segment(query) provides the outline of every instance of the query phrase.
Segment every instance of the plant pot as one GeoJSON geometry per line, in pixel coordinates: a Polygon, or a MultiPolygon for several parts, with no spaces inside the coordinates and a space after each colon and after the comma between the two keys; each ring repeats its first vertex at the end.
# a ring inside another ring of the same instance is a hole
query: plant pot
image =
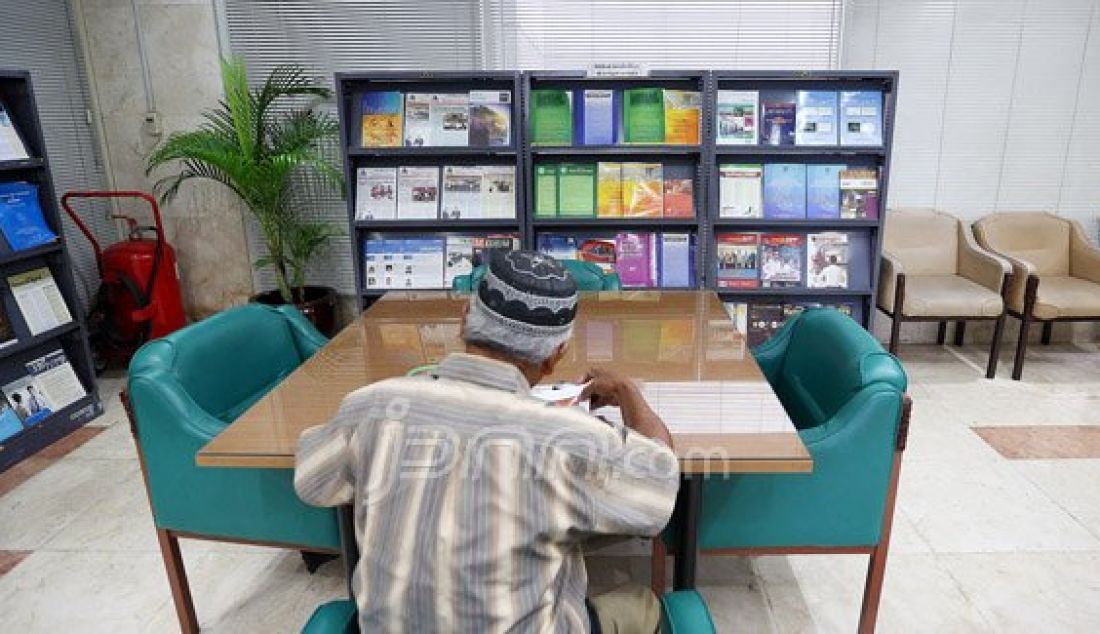
{"type": "MultiPolygon", "coordinates": [[[[304,286],[301,301],[293,303],[299,310],[321,333],[330,338],[335,334],[336,318],[337,292],[332,287],[304,286]]],[[[277,306],[285,304],[278,290],[272,290],[252,296],[251,301],[268,305],[277,306]]]]}

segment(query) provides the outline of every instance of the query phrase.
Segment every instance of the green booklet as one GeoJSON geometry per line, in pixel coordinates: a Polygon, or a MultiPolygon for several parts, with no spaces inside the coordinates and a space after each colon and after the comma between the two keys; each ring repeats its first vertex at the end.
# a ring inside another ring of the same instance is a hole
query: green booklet
{"type": "Polygon", "coordinates": [[[558,212],[560,216],[577,217],[595,217],[596,188],[596,165],[591,163],[579,164],[566,163],[558,166],[558,212]]]}
{"type": "Polygon", "coordinates": [[[630,143],[661,144],[665,142],[664,118],[664,101],[663,88],[635,88],[624,90],[623,115],[624,141],[630,143]]]}
{"type": "Polygon", "coordinates": [[[536,217],[556,217],[558,213],[558,164],[549,165],[541,164],[535,166],[535,178],[534,201],[536,217]]]}
{"type": "Polygon", "coordinates": [[[571,145],[573,141],[572,95],[570,91],[553,89],[539,89],[531,91],[531,130],[532,136],[531,143],[538,145],[571,145]]]}

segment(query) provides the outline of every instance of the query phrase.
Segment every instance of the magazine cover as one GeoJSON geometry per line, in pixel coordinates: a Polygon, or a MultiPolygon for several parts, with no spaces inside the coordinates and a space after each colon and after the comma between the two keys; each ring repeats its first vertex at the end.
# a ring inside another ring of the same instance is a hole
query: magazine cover
{"type": "Polygon", "coordinates": [[[619,217],[623,216],[622,201],[622,164],[617,162],[599,162],[597,166],[597,207],[596,211],[597,217],[619,217]]]}
{"type": "Polygon", "coordinates": [[[361,145],[366,148],[375,147],[400,147],[402,134],[402,93],[397,91],[369,91],[364,93],[361,99],[361,145]]]}
{"type": "Polygon", "coordinates": [[[432,94],[429,111],[429,119],[431,127],[431,144],[437,146],[467,146],[469,142],[469,98],[467,93],[454,93],[452,94],[432,94]]]}
{"type": "Polygon", "coordinates": [[[433,166],[428,167],[398,167],[398,181],[397,218],[402,219],[434,219],[439,217],[439,184],[440,168],[433,166]]]}
{"type": "Polygon", "coordinates": [[[719,288],[757,288],[759,284],[759,235],[754,233],[731,233],[716,235],[717,281],[719,288]]]}
{"type": "Polygon", "coordinates": [[[537,247],[538,251],[559,260],[568,259],[579,259],[577,240],[572,236],[557,234],[539,234],[537,241],[537,247]]]}
{"type": "Polygon", "coordinates": [[[723,218],[757,218],[763,216],[763,164],[732,164],[719,166],[720,204],[719,216],[723,218]]]}
{"type": "Polygon", "coordinates": [[[717,124],[717,144],[732,144],[753,145],[757,144],[757,111],[758,93],[754,91],[719,90],[717,96],[716,112],[717,124]]]}
{"type": "Polygon", "coordinates": [[[0,443],[19,433],[23,430],[22,422],[11,406],[6,397],[0,393],[0,443]]]}
{"type": "Polygon", "coordinates": [[[12,251],[18,251],[28,249],[55,241],[59,237],[47,225],[39,201],[38,186],[29,182],[15,181],[0,183],[0,228],[12,251]]]}
{"type": "Polygon", "coordinates": [[[840,217],[846,219],[878,218],[879,197],[878,192],[878,175],[875,169],[847,169],[840,172],[840,217]]]}
{"type": "Polygon", "coordinates": [[[807,238],[808,252],[808,287],[813,288],[848,288],[848,237],[847,233],[829,232],[825,233],[808,234],[807,238]]]}
{"type": "Polygon", "coordinates": [[[616,272],[616,266],[617,256],[615,240],[611,238],[591,238],[581,240],[577,248],[577,260],[591,262],[599,266],[605,274],[616,272]]]}
{"type": "Polygon", "coordinates": [[[28,153],[19,133],[10,117],[6,108],[2,102],[0,102],[0,160],[23,160],[29,158],[28,153]]]}
{"type": "Polygon", "coordinates": [[[53,413],[53,409],[46,396],[35,383],[33,376],[25,375],[3,386],[2,391],[19,419],[27,426],[31,426],[45,419],[53,413]]]}
{"type": "Polygon", "coordinates": [[[469,145],[476,147],[505,147],[510,145],[511,119],[511,92],[506,90],[490,90],[488,91],[470,91],[469,96],[470,120],[469,145]]]}
{"type": "Polygon", "coordinates": [[[794,91],[763,91],[760,96],[763,123],[760,133],[760,143],[764,145],[793,145],[795,141],[795,131],[796,97],[794,91]]]}
{"type": "Polygon", "coordinates": [[[60,410],[78,401],[87,394],[62,350],[56,350],[45,355],[32,360],[24,364],[27,370],[33,378],[33,386],[50,405],[53,410],[60,410]]]}
{"type": "Polygon", "coordinates": [[[623,216],[630,217],[661,217],[663,213],[663,166],[659,163],[622,163],[622,176],[623,216]]]}
{"type": "Polygon", "coordinates": [[[651,267],[652,245],[652,234],[623,232],[616,235],[616,252],[617,256],[615,268],[619,276],[623,287],[649,287],[654,286],[651,267]]]}
{"type": "Polygon", "coordinates": [[[690,165],[672,164],[663,166],[664,191],[663,216],[669,218],[691,218],[695,216],[694,201],[694,180],[693,176],[694,168],[690,165]]]}
{"type": "Polygon", "coordinates": [[[482,184],[483,172],[481,167],[472,166],[445,166],[443,170],[441,212],[439,216],[443,219],[474,219],[483,217],[481,208],[482,196],[482,184]]]}
{"type": "Polygon", "coordinates": [[[665,89],[664,94],[664,144],[685,144],[692,145],[700,143],[700,116],[702,104],[701,92],[692,91],[665,89]]]}
{"type": "Polygon", "coordinates": [[[432,95],[423,93],[407,93],[405,97],[404,130],[404,145],[408,147],[424,147],[433,145],[432,138],[432,127],[430,119],[430,111],[432,95]]]}
{"type": "Polygon", "coordinates": [[[837,145],[837,94],[833,91],[810,91],[800,90],[797,95],[796,126],[796,145],[837,145]]]}
{"type": "Polygon", "coordinates": [[[761,279],[763,288],[780,288],[801,286],[802,278],[801,274],[804,245],[804,236],[797,234],[764,234],[761,241],[761,279]]]}
{"type": "Polygon", "coordinates": [[[396,168],[389,167],[379,168],[358,168],[357,173],[356,202],[356,220],[371,220],[392,219],[396,218],[397,206],[396,194],[397,184],[397,175],[396,168]]]}
{"type": "Polygon", "coordinates": [[[486,218],[516,218],[515,166],[508,165],[506,166],[482,166],[481,201],[481,217],[486,218]]]}
{"type": "Polygon", "coordinates": [[[473,255],[475,238],[470,236],[458,236],[452,235],[446,237],[446,248],[444,266],[444,284],[445,288],[451,288],[454,278],[458,276],[471,274],[473,269],[473,255]]]}

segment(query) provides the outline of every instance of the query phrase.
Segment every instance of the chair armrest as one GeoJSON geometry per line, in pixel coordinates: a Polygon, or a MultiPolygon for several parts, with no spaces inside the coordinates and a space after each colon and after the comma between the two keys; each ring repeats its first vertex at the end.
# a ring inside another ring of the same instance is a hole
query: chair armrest
{"type": "Polygon", "coordinates": [[[287,304],[279,306],[275,309],[282,314],[291,330],[291,333],[300,356],[303,361],[308,359],[329,341],[308,319],[304,317],[298,309],[292,305],[287,304]]]}
{"type": "Polygon", "coordinates": [[[897,312],[900,308],[893,305],[898,277],[904,275],[904,270],[900,260],[897,256],[883,249],[881,255],[881,261],[877,302],[878,306],[883,309],[889,308],[891,312],[897,312]]]}
{"type": "Polygon", "coordinates": [[[786,353],[794,332],[801,319],[801,313],[791,318],[769,339],[752,350],[755,359],[769,383],[774,385],[781,371],[786,353]]]}
{"type": "Polygon", "coordinates": [[[609,291],[617,291],[622,289],[621,279],[618,274],[613,272],[604,275],[602,285],[602,290],[609,291]]]}
{"type": "Polygon", "coordinates": [[[705,601],[696,590],[682,590],[666,593],[661,599],[662,612],[661,621],[661,634],[714,634],[716,630],[705,601]]]}
{"type": "Polygon", "coordinates": [[[166,427],[167,434],[179,430],[196,443],[204,444],[223,431],[226,426],[224,422],[208,413],[198,405],[188,393],[170,376],[159,373],[155,376],[141,375],[130,377],[127,388],[131,405],[137,424],[139,439],[143,441],[151,434],[155,434],[154,427],[161,421],[169,421],[170,425],[166,427]]]}
{"type": "Polygon", "coordinates": [[[456,275],[452,280],[452,291],[459,293],[467,294],[472,291],[472,284],[471,275],[456,275]]]}
{"type": "Polygon", "coordinates": [[[1036,289],[1038,282],[1038,274],[1035,266],[1029,262],[1003,253],[996,254],[1007,261],[1012,268],[1012,272],[1005,286],[1004,295],[1006,306],[1021,313],[1024,309],[1026,291],[1029,278],[1036,278],[1036,289]]]}
{"type": "Polygon", "coordinates": [[[355,604],[349,600],[335,600],[318,607],[301,630],[302,634],[350,634],[358,631],[357,616],[357,610],[355,604]]]}
{"type": "Polygon", "coordinates": [[[1012,267],[1007,261],[993,254],[979,246],[969,227],[958,222],[959,245],[957,266],[958,274],[998,294],[1003,292],[1005,277],[1012,274],[1012,267]]]}
{"type": "Polygon", "coordinates": [[[1071,237],[1070,272],[1072,276],[1088,280],[1100,284],[1100,249],[1092,246],[1080,224],[1076,221],[1071,221],[1071,237]]]}

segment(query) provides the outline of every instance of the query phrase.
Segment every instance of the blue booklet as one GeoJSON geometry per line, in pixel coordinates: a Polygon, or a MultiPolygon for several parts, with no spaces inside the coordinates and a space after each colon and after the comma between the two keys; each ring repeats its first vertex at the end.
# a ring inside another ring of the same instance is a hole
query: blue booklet
{"type": "Polygon", "coordinates": [[[760,91],[760,101],[762,113],[762,124],[760,128],[759,139],[760,145],[791,145],[795,144],[796,95],[795,91],[779,90],[760,91]]]}
{"type": "Polygon", "coordinates": [[[807,166],[807,202],[806,217],[813,219],[838,219],[840,215],[840,172],[846,169],[846,165],[821,165],[813,164],[807,166]]]}
{"type": "Polygon", "coordinates": [[[1,442],[19,433],[23,430],[23,426],[19,417],[12,408],[6,397],[0,394],[0,442],[1,442]]]}
{"type": "Polygon", "coordinates": [[[610,89],[590,89],[586,90],[578,90],[573,101],[581,106],[574,109],[576,137],[581,145],[615,145],[617,133],[616,127],[617,92],[610,89]]]}
{"type": "Polygon", "coordinates": [[[46,224],[39,202],[37,185],[25,182],[0,182],[0,228],[10,247],[14,252],[28,249],[55,241],[58,237],[46,224]]]}
{"type": "Polygon", "coordinates": [[[806,164],[791,164],[771,163],[764,166],[763,190],[764,218],[791,219],[806,218],[806,164]]]}
{"type": "Polygon", "coordinates": [[[837,145],[837,94],[832,91],[797,91],[796,129],[795,136],[797,145],[837,145]]]}
{"type": "Polygon", "coordinates": [[[669,288],[693,288],[692,272],[693,264],[692,234],[681,234],[664,233],[659,236],[658,262],[659,286],[669,288]]]}
{"type": "Polygon", "coordinates": [[[578,259],[577,248],[577,240],[573,236],[558,234],[539,234],[537,242],[537,250],[558,260],[574,260],[578,259]]]}
{"type": "Polygon", "coordinates": [[[883,144],[882,117],[882,93],[878,91],[841,91],[840,96],[840,144],[847,146],[877,146],[883,144]]]}

